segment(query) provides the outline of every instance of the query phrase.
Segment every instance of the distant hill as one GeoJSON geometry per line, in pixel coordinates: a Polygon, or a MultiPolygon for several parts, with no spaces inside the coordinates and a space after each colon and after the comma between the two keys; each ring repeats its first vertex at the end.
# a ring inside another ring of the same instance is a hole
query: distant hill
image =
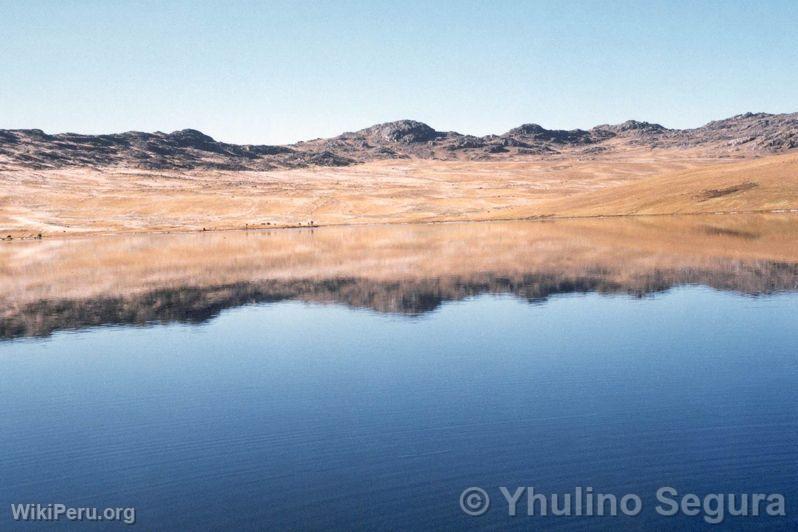
{"type": "Polygon", "coordinates": [[[380,124],[327,139],[319,139],[283,146],[239,145],[220,142],[198,131],[189,129],[167,133],[132,132],[102,135],[84,135],[71,133],[47,134],[40,130],[0,130],[0,169],[30,168],[35,169],[74,167],[124,167],[154,170],[167,169],[263,170],[317,166],[345,166],[373,160],[412,158],[452,160],[511,160],[533,156],[569,155],[587,157],[600,153],[635,148],[666,149],[704,149],[715,155],[741,153],[745,154],[778,153],[798,148],[798,113],[786,114],[746,113],[722,120],[714,121],[695,129],[670,129],[658,124],[630,120],[621,124],[597,126],[589,130],[550,130],[536,124],[525,124],[498,135],[475,136],[452,132],[440,132],[421,122],[404,120],[380,124]]]}

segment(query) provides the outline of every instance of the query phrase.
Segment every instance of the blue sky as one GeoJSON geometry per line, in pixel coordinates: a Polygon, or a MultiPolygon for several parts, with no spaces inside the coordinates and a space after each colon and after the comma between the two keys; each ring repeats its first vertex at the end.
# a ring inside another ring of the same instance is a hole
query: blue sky
{"type": "Polygon", "coordinates": [[[745,111],[798,112],[798,1],[586,2],[501,1],[481,2],[412,1],[314,2],[46,1],[0,0],[0,128],[40,128],[50,132],[172,131],[190,126],[229,142],[278,143],[331,135],[389,120],[414,117],[439,129],[478,134],[500,133],[527,121],[553,128],[580,128],[632,118],[659,122],[671,127],[690,127],[745,111]]]}

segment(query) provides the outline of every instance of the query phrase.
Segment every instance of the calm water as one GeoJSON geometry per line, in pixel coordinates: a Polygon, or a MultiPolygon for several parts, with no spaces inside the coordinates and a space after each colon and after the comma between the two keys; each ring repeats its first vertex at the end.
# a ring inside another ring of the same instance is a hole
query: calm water
{"type": "Polygon", "coordinates": [[[50,313],[50,326],[38,328],[24,320],[5,315],[6,340],[0,341],[0,529],[11,525],[9,505],[22,502],[136,507],[137,528],[146,529],[431,529],[541,526],[574,530],[709,527],[700,517],[664,517],[655,512],[657,487],[671,486],[684,493],[781,493],[786,499],[786,517],[725,518],[723,529],[798,527],[798,296],[793,289],[798,270],[788,261],[706,261],[706,256],[663,271],[660,251],[644,286],[603,266],[579,266],[580,276],[547,277],[538,270],[519,276],[490,274],[452,294],[450,283],[419,278],[399,291],[388,280],[366,291],[355,281],[317,284],[279,296],[235,284],[249,296],[222,300],[216,287],[210,303],[184,288],[146,296],[122,296],[81,303],[82,314],[63,302],[34,307],[50,313]],[[638,517],[527,517],[523,498],[517,516],[509,517],[499,487],[533,486],[538,494],[573,493],[577,486],[619,495],[640,494],[644,508],[638,517]],[[466,516],[457,500],[469,486],[484,487],[493,502],[481,517],[466,516]]]}

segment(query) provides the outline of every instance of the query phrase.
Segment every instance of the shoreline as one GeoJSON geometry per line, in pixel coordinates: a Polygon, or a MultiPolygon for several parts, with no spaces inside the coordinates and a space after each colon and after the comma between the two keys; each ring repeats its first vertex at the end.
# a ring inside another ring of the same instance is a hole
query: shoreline
{"type": "MultiPolygon", "coordinates": [[[[572,215],[543,215],[526,217],[479,219],[464,219],[417,221],[353,222],[308,225],[280,226],[223,227],[219,228],[159,230],[103,231],[72,233],[55,233],[51,235],[33,236],[15,236],[11,239],[0,237],[0,241],[5,243],[39,241],[55,241],[126,236],[170,235],[184,235],[208,233],[229,233],[298,230],[353,227],[412,226],[434,225],[481,224],[516,222],[550,222],[576,220],[585,220],[651,218],[713,216],[773,215],[780,216],[789,216],[798,215],[798,208],[793,209],[772,209],[739,211],[685,212],[663,213],[572,215]]],[[[0,234],[9,233],[0,229],[0,234]]]]}

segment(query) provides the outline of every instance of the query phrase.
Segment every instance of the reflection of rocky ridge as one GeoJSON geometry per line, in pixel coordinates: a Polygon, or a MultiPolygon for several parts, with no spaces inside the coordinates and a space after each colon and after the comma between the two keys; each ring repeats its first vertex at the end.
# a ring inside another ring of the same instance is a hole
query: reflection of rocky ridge
{"type": "Polygon", "coordinates": [[[201,287],[186,286],[160,289],[124,297],[103,297],[84,299],[39,300],[6,314],[0,323],[0,338],[46,336],[56,331],[103,325],[140,325],[157,322],[200,323],[213,318],[225,309],[249,304],[293,300],[337,303],[389,313],[416,315],[435,310],[444,302],[485,294],[509,294],[533,302],[541,302],[556,294],[592,292],[641,296],[663,291],[675,286],[693,284],[751,295],[758,295],[798,290],[798,264],[764,261],[722,261],[712,268],[657,269],[630,274],[599,268],[587,268],[578,275],[541,272],[522,275],[480,274],[467,278],[412,279],[394,282],[365,280],[356,278],[275,280],[201,287]]]}
{"type": "Polygon", "coordinates": [[[67,133],[51,135],[38,130],[0,130],[0,170],[5,165],[27,168],[100,167],[115,166],[150,169],[170,169],[263,170],[312,166],[339,166],[380,159],[408,158],[461,159],[498,159],[530,155],[546,155],[570,152],[587,155],[625,147],[672,148],[708,147],[719,153],[746,151],[755,153],[787,151],[798,147],[798,113],[787,114],[747,113],[722,120],[714,121],[695,129],[669,129],[657,124],[631,120],[617,125],[601,125],[588,130],[550,130],[536,124],[525,124],[498,135],[477,136],[438,131],[423,123],[411,120],[403,120],[381,124],[327,139],[318,139],[285,146],[239,145],[220,142],[198,131],[189,129],[167,133],[130,132],[104,135],[86,135],[67,133]]]}

